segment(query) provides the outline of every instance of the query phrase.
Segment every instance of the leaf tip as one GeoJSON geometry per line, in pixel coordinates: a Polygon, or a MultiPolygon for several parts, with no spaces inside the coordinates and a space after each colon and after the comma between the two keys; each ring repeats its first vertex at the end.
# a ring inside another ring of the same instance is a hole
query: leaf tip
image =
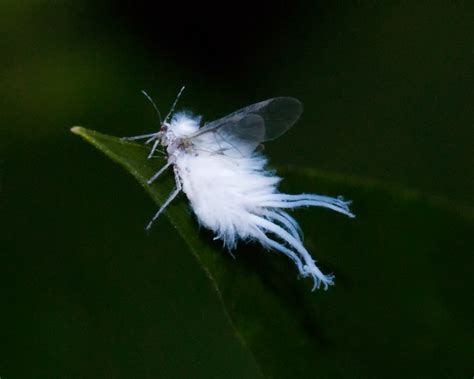
{"type": "Polygon", "coordinates": [[[84,128],[79,126],[75,126],[71,128],[70,131],[75,134],[79,135],[83,134],[84,128]]]}

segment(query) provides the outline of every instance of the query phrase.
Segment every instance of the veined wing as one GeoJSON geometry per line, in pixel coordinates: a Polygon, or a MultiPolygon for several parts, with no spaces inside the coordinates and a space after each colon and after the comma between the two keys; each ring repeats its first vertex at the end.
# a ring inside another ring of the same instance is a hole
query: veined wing
{"type": "Polygon", "coordinates": [[[302,105],[297,99],[289,97],[278,97],[270,99],[248,106],[219,119],[206,124],[191,137],[193,143],[200,145],[207,145],[212,152],[217,152],[225,154],[231,154],[236,153],[242,155],[246,155],[251,154],[260,143],[265,141],[272,140],[283,134],[295,124],[302,112],[302,105]]]}

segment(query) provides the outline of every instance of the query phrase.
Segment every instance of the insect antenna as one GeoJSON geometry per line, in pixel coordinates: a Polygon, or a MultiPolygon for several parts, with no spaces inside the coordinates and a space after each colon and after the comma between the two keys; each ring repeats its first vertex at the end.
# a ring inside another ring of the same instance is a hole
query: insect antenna
{"type": "MultiPolygon", "coordinates": [[[[158,138],[158,132],[155,133],[152,133],[141,135],[129,137],[123,137],[122,140],[130,141],[134,141],[142,139],[147,139],[147,140],[146,144],[158,138]]],[[[162,124],[161,115],[159,110],[152,98],[148,94],[145,90],[141,90],[142,94],[149,100],[156,112],[158,116],[160,128],[162,124]]]]}
{"type": "MultiPolygon", "coordinates": [[[[173,112],[181,95],[185,88],[184,85],[179,92],[170,110],[163,121],[164,122],[160,122],[161,125],[165,124],[173,112]]],[[[159,138],[157,138],[154,143],[148,156],[149,160],[153,155],[159,143],[159,138]]],[[[147,143],[151,142],[154,138],[150,138],[147,142],[147,143]]]]}
{"type": "MultiPolygon", "coordinates": [[[[163,121],[163,122],[160,121],[161,126],[167,122],[174,110],[174,109],[178,103],[179,98],[183,92],[184,90],[184,86],[183,86],[176,97],[176,98],[170,110],[163,121]]],[[[148,154],[148,159],[150,159],[153,155],[161,139],[157,138],[156,137],[155,142],[151,148],[150,154],[148,154]]],[[[155,138],[151,138],[145,143],[150,143],[155,138]]],[[[146,94],[145,92],[145,96],[150,97],[146,94]]],[[[150,99],[153,105],[153,100],[150,99]]]]}
{"type": "Polygon", "coordinates": [[[164,122],[167,122],[168,118],[170,117],[174,110],[181,95],[185,88],[183,85],[179,92],[170,110],[166,116],[164,120],[164,122]]]}
{"type": "Polygon", "coordinates": [[[161,114],[156,104],[149,94],[144,90],[141,90],[142,94],[147,98],[152,105],[156,112],[158,116],[160,126],[161,128],[162,123],[161,114]]]}
{"type": "MultiPolygon", "coordinates": [[[[156,104],[148,93],[144,90],[141,90],[142,94],[147,98],[152,105],[156,112],[158,116],[159,124],[161,130],[162,123],[161,114],[156,104]]],[[[153,155],[158,145],[160,139],[158,138],[159,134],[160,133],[154,133],[146,142],[146,143],[150,143],[151,141],[155,140],[155,142],[148,157],[150,159],[153,155]]]]}

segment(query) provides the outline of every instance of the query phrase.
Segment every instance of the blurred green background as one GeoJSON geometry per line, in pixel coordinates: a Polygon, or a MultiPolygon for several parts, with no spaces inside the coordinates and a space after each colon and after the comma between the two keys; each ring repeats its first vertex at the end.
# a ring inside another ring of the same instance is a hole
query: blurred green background
{"type": "Polygon", "coordinates": [[[205,275],[164,218],[148,236],[143,229],[156,207],[132,178],[69,132],[70,126],[79,125],[115,135],[135,135],[152,131],[157,125],[156,115],[139,90],[147,89],[165,114],[182,84],[188,86],[179,104],[209,120],[268,97],[287,95],[299,98],[306,106],[302,120],[285,137],[265,147],[273,164],[302,166],[379,179],[472,206],[474,201],[473,135],[474,107],[474,2],[352,2],[298,1],[294,2],[195,4],[128,1],[2,1],[0,5],[0,76],[1,154],[0,158],[2,233],[0,292],[3,305],[0,314],[0,374],[1,378],[30,377],[255,377],[255,365],[233,336],[219,303],[205,275]]]}

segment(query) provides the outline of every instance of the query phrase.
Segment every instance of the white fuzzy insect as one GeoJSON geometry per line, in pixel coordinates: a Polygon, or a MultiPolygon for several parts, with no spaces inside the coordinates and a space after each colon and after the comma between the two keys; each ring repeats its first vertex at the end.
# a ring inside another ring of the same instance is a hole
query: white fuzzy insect
{"type": "MultiPolygon", "coordinates": [[[[294,125],[302,113],[302,104],[297,99],[289,97],[276,97],[246,107],[215,121],[207,123],[200,127],[201,118],[182,112],[172,114],[183,87],[166,118],[161,122],[159,132],[127,139],[134,140],[148,138],[147,143],[154,143],[149,155],[151,159],[159,144],[166,150],[167,164],[148,180],[149,185],[171,166],[174,171],[176,187],[147,226],[148,230],[152,224],[181,191],[185,193],[200,224],[214,232],[217,239],[221,239],[225,247],[232,251],[239,240],[260,242],[265,248],[277,250],[291,259],[296,265],[301,277],[311,277],[314,283],[313,290],[323,285],[324,289],[333,284],[334,275],[323,275],[303,244],[301,231],[297,222],[286,210],[299,207],[316,206],[328,208],[354,218],[348,206],[350,202],[342,199],[310,194],[295,195],[280,193],[277,188],[281,178],[266,170],[267,159],[255,149],[263,142],[277,138],[294,125]]],[[[144,92],[157,110],[156,106],[148,95],[144,92]]]]}

